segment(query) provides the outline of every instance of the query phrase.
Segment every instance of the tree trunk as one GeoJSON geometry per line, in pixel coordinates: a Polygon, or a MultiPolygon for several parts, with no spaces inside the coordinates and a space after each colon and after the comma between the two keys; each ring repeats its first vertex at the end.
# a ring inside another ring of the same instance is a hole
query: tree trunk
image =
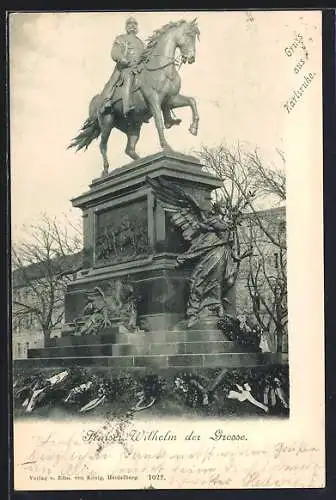
{"type": "Polygon", "coordinates": [[[51,332],[49,329],[43,329],[44,341],[44,347],[49,347],[50,344],[51,332]]]}
{"type": "Polygon", "coordinates": [[[279,327],[279,324],[276,328],[277,353],[278,352],[282,352],[283,350],[283,331],[281,325],[279,327]]]}

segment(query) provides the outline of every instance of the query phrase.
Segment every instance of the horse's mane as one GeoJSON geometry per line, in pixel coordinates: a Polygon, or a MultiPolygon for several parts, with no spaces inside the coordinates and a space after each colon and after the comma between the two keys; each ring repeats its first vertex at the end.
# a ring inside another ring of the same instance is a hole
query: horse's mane
{"type": "Polygon", "coordinates": [[[181,26],[182,24],[188,22],[184,20],[178,20],[180,21],[171,22],[154,31],[152,35],[147,39],[147,42],[146,47],[143,53],[143,58],[146,59],[150,54],[152,50],[157,44],[161,37],[173,28],[181,26]]]}

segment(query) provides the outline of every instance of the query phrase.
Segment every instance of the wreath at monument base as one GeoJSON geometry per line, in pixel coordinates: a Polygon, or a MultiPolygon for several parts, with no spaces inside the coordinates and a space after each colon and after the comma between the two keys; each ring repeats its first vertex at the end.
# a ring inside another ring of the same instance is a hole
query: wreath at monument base
{"type": "Polygon", "coordinates": [[[175,374],[155,373],[140,374],[132,373],[122,373],[108,377],[105,373],[95,369],[72,368],[47,376],[38,371],[30,374],[21,373],[16,375],[14,386],[14,407],[16,415],[22,415],[50,411],[56,406],[67,414],[82,414],[99,412],[101,408],[112,408],[120,413],[128,414],[146,410],[173,415],[194,412],[204,415],[214,415],[221,416],[255,412],[267,415],[280,415],[285,416],[289,414],[289,388],[288,367],[279,365],[245,369],[209,369],[202,372],[184,370],[175,374]]]}

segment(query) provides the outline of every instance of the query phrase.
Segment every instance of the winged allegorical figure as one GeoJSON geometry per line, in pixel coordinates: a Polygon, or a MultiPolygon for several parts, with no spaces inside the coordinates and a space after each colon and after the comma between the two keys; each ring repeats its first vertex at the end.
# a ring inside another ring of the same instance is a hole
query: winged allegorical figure
{"type": "Polygon", "coordinates": [[[182,230],[183,238],[190,243],[188,250],[177,257],[178,266],[187,263],[193,263],[193,269],[190,278],[190,289],[186,316],[187,314],[188,328],[202,318],[211,316],[224,317],[229,302],[227,295],[236,280],[241,260],[252,254],[250,249],[238,256],[235,250],[236,236],[236,229],[242,214],[240,209],[225,209],[215,202],[209,211],[202,210],[194,197],[176,185],[162,178],[152,179],[147,177],[147,181],[153,189],[157,198],[169,206],[173,212],[171,219],[173,224],[182,230]]]}

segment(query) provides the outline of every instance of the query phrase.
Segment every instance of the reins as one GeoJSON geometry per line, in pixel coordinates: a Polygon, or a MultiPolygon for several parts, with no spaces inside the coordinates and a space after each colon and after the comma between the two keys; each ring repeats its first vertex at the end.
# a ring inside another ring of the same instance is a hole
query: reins
{"type": "MultiPolygon", "coordinates": [[[[148,71],[155,71],[163,69],[170,66],[171,65],[175,65],[179,68],[176,68],[179,70],[182,64],[182,60],[179,64],[175,57],[173,60],[161,66],[160,66],[153,68],[148,68],[146,64],[149,62],[145,63],[145,69],[148,71]]],[[[153,57],[163,57],[159,54],[154,54],[150,56],[153,57]]]]}
{"type": "Polygon", "coordinates": [[[169,62],[161,66],[154,68],[148,68],[146,65],[145,67],[147,71],[155,71],[163,69],[171,65],[175,64],[175,61],[170,61],[172,62],[169,62]]]}

